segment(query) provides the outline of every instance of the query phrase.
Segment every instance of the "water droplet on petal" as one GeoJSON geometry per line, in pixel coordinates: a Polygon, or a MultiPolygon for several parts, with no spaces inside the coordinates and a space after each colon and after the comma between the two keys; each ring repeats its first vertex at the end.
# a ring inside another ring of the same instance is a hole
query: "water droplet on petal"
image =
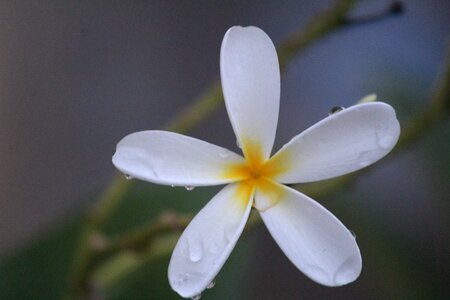
{"type": "Polygon", "coordinates": [[[231,155],[227,152],[219,152],[219,157],[224,159],[229,157],[231,155]]]}
{"type": "Polygon", "coordinates": [[[225,230],[224,234],[226,241],[226,242],[230,242],[235,236],[236,232],[236,226],[234,225],[230,225],[225,228],[225,230]]]}
{"type": "Polygon", "coordinates": [[[128,174],[124,174],[125,178],[125,179],[130,180],[134,178],[132,176],[128,174]]]}
{"type": "Polygon", "coordinates": [[[242,147],[239,141],[239,139],[237,139],[236,142],[237,147],[241,149],[242,147]]]}
{"type": "Polygon", "coordinates": [[[344,110],[344,107],[340,106],[335,106],[331,108],[329,112],[329,115],[332,115],[341,111],[344,110]]]}
{"type": "Polygon", "coordinates": [[[376,138],[377,144],[380,148],[385,150],[391,147],[392,145],[393,140],[392,136],[388,134],[381,128],[377,128],[376,134],[376,138]]]}
{"type": "Polygon", "coordinates": [[[206,288],[209,289],[213,288],[214,287],[216,283],[215,284],[215,280],[212,281],[208,284],[206,288]]]}
{"type": "Polygon", "coordinates": [[[224,231],[221,236],[219,232],[214,238],[215,239],[210,239],[207,243],[206,247],[210,253],[217,254],[221,252],[225,247],[227,242],[225,240],[224,231]]]}
{"type": "Polygon", "coordinates": [[[194,300],[200,300],[201,298],[201,294],[199,294],[194,296],[191,298],[194,300]]]}
{"type": "Polygon", "coordinates": [[[189,238],[188,240],[189,256],[190,260],[194,262],[197,262],[201,260],[203,256],[203,244],[199,233],[195,232],[193,232],[189,238]]]}
{"type": "Polygon", "coordinates": [[[190,274],[188,273],[178,273],[175,278],[175,279],[174,283],[179,286],[183,284],[185,282],[190,278],[190,274]]]}
{"type": "Polygon", "coordinates": [[[371,151],[366,151],[364,152],[363,152],[359,155],[358,160],[359,164],[361,167],[365,167],[369,165],[374,161],[372,157],[371,151]]]}
{"type": "Polygon", "coordinates": [[[193,186],[185,186],[185,188],[187,191],[191,191],[194,190],[195,187],[193,186]]]}
{"type": "Polygon", "coordinates": [[[386,149],[390,148],[392,143],[392,139],[389,137],[381,137],[383,138],[378,138],[378,144],[382,149],[386,149]]]}

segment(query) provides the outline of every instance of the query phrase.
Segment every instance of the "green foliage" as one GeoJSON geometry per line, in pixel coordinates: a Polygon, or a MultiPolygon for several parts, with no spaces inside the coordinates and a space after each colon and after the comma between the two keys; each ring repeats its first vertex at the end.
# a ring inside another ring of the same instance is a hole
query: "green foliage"
{"type": "MultiPolygon", "coordinates": [[[[0,299],[60,299],[66,294],[69,284],[68,279],[75,248],[81,228],[81,218],[76,215],[70,223],[32,243],[25,249],[9,256],[0,265],[0,299]]],[[[162,249],[151,248],[143,252],[122,252],[105,261],[94,273],[90,281],[91,292],[105,299],[181,299],[170,287],[167,278],[167,269],[171,251],[178,237],[178,231],[160,238],[156,244],[162,249]]],[[[162,213],[170,210],[196,213],[215,193],[218,188],[199,188],[189,192],[183,187],[173,188],[138,182],[130,191],[105,228],[107,239],[134,228],[148,224],[162,213]]],[[[222,299],[239,298],[237,287],[245,274],[241,268],[248,260],[251,241],[242,239],[217,279],[217,286],[205,292],[213,299],[222,299]]]]}
{"type": "Polygon", "coordinates": [[[67,287],[69,270],[74,248],[77,241],[76,237],[79,230],[80,223],[78,220],[66,225],[38,240],[25,249],[14,254],[0,263],[0,299],[59,299],[62,294],[67,287]]]}

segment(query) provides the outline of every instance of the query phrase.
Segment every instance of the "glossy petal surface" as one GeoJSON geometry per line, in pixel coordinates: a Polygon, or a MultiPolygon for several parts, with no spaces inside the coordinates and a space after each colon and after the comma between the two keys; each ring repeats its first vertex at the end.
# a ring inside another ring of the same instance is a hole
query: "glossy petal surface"
{"type": "Polygon", "coordinates": [[[271,40],[261,29],[254,27],[241,27],[235,26],[228,30],[222,42],[220,63],[222,86],[227,110],[235,133],[245,155],[247,155],[248,148],[256,146],[261,149],[261,155],[265,160],[269,157],[273,146],[278,119],[280,91],[280,76],[278,60],[275,48],[271,40]]]}
{"type": "Polygon", "coordinates": [[[178,241],[171,258],[168,274],[171,287],[183,297],[192,297],[201,293],[214,279],[229,256],[242,232],[249,215],[252,203],[250,199],[253,195],[253,191],[240,184],[230,184],[223,189],[198,213],[185,230],[178,241]]]}
{"type": "Polygon", "coordinates": [[[278,151],[271,160],[274,165],[290,162],[285,172],[277,176],[276,180],[284,184],[318,181],[346,174],[363,168],[379,160],[392,150],[398,140],[400,132],[400,127],[393,108],[385,103],[376,102],[356,105],[336,113],[322,120],[295,137],[278,151]]]}
{"type": "Polygon", "coordinates": [[[119,142],[113,158],[114,165],[122,172],[136,178],[156,183],[163,184],[181,186],[195,186],[216,185],[230,182],[232,179],[227,178],[225,172],[229,165],[244,162],[242,157],[224,148],[190,137],[175,133],[163,131],[143,131],[128,135],[119,142]]]}
{"type": "MultiPolygon", "coordinates": [[[[362,266],[360,253],[354,237],[349,231],[336,217],[314,200],[299,192],[283,185],[278,185],[278,194],[283,195],[275,205],[264,211],[260,212],[263,220],[272,236],[286,255],[297,268],[314,281],[327,286],[339,286],[352,282],[359,276],[362,266]]],[[[258,192],[255,197],[262,197],[258,192]]]]}

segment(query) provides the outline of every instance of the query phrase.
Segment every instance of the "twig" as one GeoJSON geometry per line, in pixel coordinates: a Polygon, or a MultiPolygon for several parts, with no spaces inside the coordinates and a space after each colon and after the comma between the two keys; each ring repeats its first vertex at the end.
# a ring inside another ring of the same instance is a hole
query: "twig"
{"type": "Polygon", "coordinates": [[[306,30],[293,32],[288,37],[285,41],[280,44],[277,50],[281,70],[283,71],[286,67],[289,61],[295,56],[299,54],[309,46],[323,37],[338,30],[343,28],[346,24],[345,20],[348,13],[357,1],[351,0],[344,0],[340,1],[336,1],[335,5],[330,10],[322,12],[323,13],[310,19],[310,22],[305,26],[306,30]]]}
{"type": "Polygon", "coordinates": [[[377,13],[365,16],[357,17],[348,17],[344,19],[344,22],[348,25],[364,25],[372,23],[378,22],[385,19],[390,17],[399,15],[404,13],[404,7],[402,3],[398,1],[392,3],[391,6],[384,10],[377,13]]]}

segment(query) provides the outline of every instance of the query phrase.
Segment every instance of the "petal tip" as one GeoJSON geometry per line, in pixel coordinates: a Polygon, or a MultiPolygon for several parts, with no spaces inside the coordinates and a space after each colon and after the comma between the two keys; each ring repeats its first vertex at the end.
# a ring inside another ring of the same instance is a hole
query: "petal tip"
{"type": "Polygon", "coordinates": [[[221,54],[228,43],[230,39],[241,40],[248,41],[262,39],[266,45],[272,45],[274,49],[274,47],[272,42],[269,36],[260,28],[252,25],[248,26],[241,26],[233,26],[228,29],[225,34],[223,40],[222,45],[222,49],[221,54]]]}
{"type": "Polygon", "coordinates": [[[201,294],[202,291],[198,291],[191,288],[191,285],[184,283],[188,283],[189,279],[189,273],[182,273],[174,274],[170,269],[170,265],[169,267],[169,271],[168,275],[169,283],[172,289],[182,297],[185,298],[191,298],[197,295],[201,294]]]}
{"type": "Polygon", "coordinates": [[[358,278],[361,272],[362,268],[362,260],[358,250],[358,253],[355,253],[348,257],[339,267],[336,271],[333,277],[333,286],[340,286],[345,285],[354,281],[358,278]]]}

